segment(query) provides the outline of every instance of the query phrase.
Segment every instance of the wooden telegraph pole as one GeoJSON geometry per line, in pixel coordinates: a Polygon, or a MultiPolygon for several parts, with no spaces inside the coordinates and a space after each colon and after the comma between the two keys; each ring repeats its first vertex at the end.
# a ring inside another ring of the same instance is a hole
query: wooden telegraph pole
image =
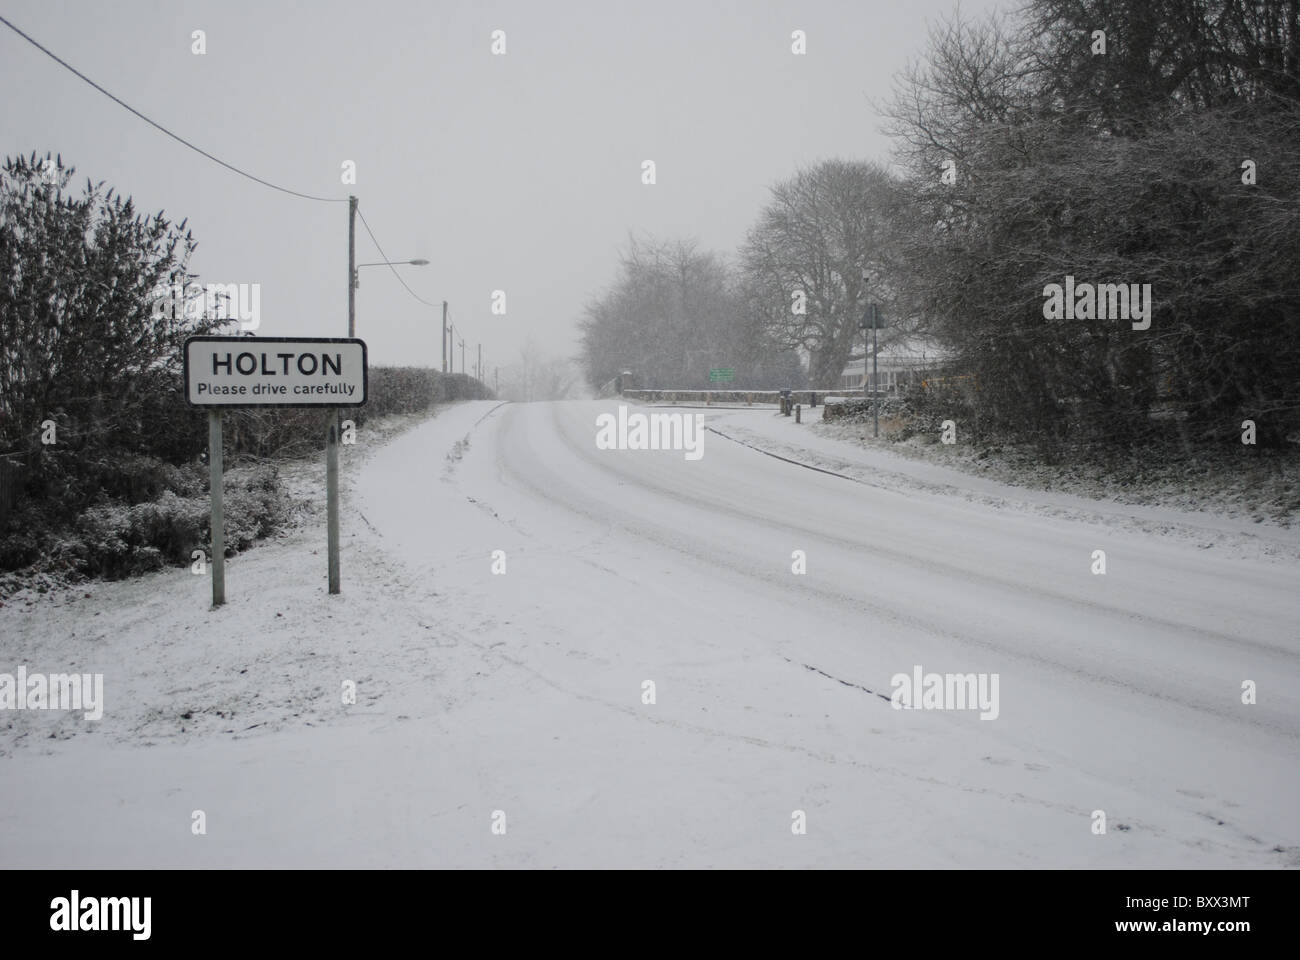
{"type": "MultiPolygon", "coordinates": [[[[340,593],[338,454],[338,407],[330,410],[326,452],[328,593],[334,595],[340,593]]],[[[357,272],[355,252],[357,197],[351,194],[349,198],[348,265],[348,339],[355,339],[355,296],[357,272]]]]}

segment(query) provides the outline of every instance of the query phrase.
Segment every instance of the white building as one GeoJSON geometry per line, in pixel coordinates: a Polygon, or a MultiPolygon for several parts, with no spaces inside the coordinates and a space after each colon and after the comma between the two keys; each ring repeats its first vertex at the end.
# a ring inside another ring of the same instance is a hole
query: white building
{"type": "Polygon", "coordinates": [[[879,387],[887,392],[895,393],[932,375],[941,375],[952,355],[931,338],[915,335],[891,335],[892,331],[881,331],[875,366],[878,380],[870,384],[872,369],[870,353],[851,359],[842,372],[838,387],[847,390],[860,390],[878,383],[879,387]]]}

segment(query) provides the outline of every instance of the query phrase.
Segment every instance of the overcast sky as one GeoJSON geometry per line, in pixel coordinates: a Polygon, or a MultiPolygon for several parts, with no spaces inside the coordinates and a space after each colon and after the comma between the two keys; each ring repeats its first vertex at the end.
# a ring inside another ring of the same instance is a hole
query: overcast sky
{"type": "MultiPolygon", "coordinates": [[[[394,2],[231,2],[4,0],[2,15],[106,88],[159,123],[239,168],[293,190],[335,198],[354,193],[390,259],[428,258],[431,266],[397,268],[420,297],[449,302],[453,321],[472,345],[482,341],[486,366],[512,364],[530,334],[551,355],[573,354],[582,304],[611,281],[628,232],[697,238],[704,248],[733,253],[765,201],[769,185],[822,158],[887,159],[889,147],[870,102],[887,94],[893,73],[924,50],[927,24],[952,11],[952,0],[798,0],[794,2],[394,2]],[[507,292],[507,315],[492,316],[490,296],[495,288],[507,292]],[[641,184],[641,163],[649,158],[658,166],[655,186],[641,184]],[[807,55],[791,54],[791,32],[807,33],[807,55]],[[506,55],[491,54],[492,31],[506,33],[506,55]],[[343,161],[356,163],[357,185],[340,182],[343,161]],[[206,31],[206,55],[191,53],[194,30],[206,31]]],[[[261,283],[262,335],[346,336],[347,205],[302,201],[241,178],[150,128],[0,25],[0,127],[5,155],[55,151],[86,175],[134,196],[141,208],[187,219],[200,245],[192,265],[202,282],[261,283]]],[[[414,301],[384,267],[361,270],[356,333],[368,342],[372,363],[439,363],[440,312],[414,301]]],[[[358,262],[382,259],[358,225],[358,262]]],[[[962,12],[976,16],[999,3],[965,0],[962,12]]]]}

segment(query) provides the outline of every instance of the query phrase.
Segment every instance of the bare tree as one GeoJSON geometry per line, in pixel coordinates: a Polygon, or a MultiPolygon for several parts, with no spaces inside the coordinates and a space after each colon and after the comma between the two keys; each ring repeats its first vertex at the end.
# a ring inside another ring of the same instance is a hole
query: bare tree
{"type": "Polygon", "coordinates": [[[810,381],[816,386],[831,386],[837,381],[853,349],[859,322],[869,302],[893,303],[892,276],[897,266],[892,248],[893,222],[901,213],[897,183],[885,169],[875,164],[830,160],[773,186],[772,198],[749,233],[741,253],[747,309],[758,315],[776,343],[808,352],[810,381]]]}
{"type": "Polygon", "coordinates": [[[773,342],[762,325],[744,311],[733,270],[722,257],[699,249],[693,240],[655,241],[632,238],[622,256],[619,276],[609,290],[588,304],[583,325],[583,352],[589,383],[599,387],[626,369],[634,372],[639,384],[669,388],[707,388],[710,368],[720,367],[734,370],[733,386],[770,386],[779,377],[783,383],[798,372],[798,360],[773,342]]]}
{"type": "Polygon", "coordinates": [[[520,350],[518,363],[502,368],[501,397],[516,402],[555,401],[575,398],[580,391],[580,375],[574,362],[566,358],[547,356],[534,338],[529,336],[520,350]]]}

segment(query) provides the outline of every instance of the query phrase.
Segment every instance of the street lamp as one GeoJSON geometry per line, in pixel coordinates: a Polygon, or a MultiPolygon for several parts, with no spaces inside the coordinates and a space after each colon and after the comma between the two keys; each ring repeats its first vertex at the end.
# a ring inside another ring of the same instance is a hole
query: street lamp
{"type": "Polygon", "coordinates": [[[359,264],[354,268],[353,281],[354,289],[359,287],[359,276],[358,272],[361,267],[384,265],[413,265],[420,266],[427,265],[431,262],[426,259],[413,259],[405,261],[382,261],[359,264]]]}
{"type": "Polygon", "coordinates": [[[414,265],[421,266],[429,264],[428,259],[413,259],[405,261],[382,261],[353,265],[349,295],[348,338],[355,338],[355,291],[359,286],[359,268],[365,266],[387,265],[391,266],[402,265],[414,265]]]}
{"type": "Polygon", "coordinates": [[[355,264],[352,268],[352,284],[351,289],[347,291],[347,337],[356,337],[356,288],[361,285],[360,273],[362,267],[400,267],[404,264],[410,264],[414,267],[424,267],[429,264],[429,260],[377,260],[372,263],[363,263],[355,264]]]}

